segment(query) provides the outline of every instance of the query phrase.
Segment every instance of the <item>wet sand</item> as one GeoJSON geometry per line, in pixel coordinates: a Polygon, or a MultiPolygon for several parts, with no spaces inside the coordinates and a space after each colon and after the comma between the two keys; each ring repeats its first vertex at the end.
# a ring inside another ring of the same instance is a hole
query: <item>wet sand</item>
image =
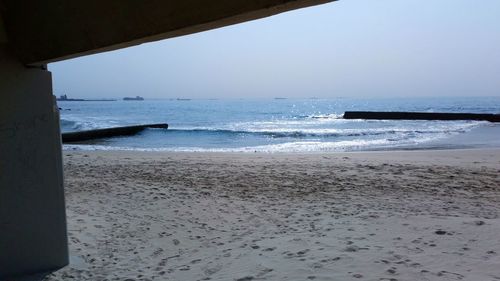
{"type": "Polygon", "coordinates": [[[500,280],[500,149],[312,154],[106,152],[64,151],[67,210],[71,265],[50,276],[47,280],[370,280],[500,280]]]}

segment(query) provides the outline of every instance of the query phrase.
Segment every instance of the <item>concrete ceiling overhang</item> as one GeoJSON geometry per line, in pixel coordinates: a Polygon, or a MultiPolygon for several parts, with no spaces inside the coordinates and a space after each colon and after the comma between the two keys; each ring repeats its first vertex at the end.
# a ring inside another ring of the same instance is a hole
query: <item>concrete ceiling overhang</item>
{"type": "Polygon", "coordinates": [[[118,49],[153,41],[185,35],[265,17],[295,9],[331,2],[336,0],[175,0],[45,0],[0,0],[0,10],[9,44],[22,62],[29,65],[39,65],[80,56],[118,49]]]}

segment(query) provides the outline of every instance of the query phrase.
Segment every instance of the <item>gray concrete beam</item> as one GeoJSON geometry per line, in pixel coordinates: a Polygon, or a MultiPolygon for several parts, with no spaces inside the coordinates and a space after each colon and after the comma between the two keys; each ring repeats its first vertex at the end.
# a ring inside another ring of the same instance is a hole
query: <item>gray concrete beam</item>
{"type": "Polygon", "coordinates": [[[75,57],[113,50],[153,41],[194,33],[273,15],[295,9],[330,2],[335,0],[214,0],[188,0],[176,1],[154,0],[74,0],[70,1],[62,0],[0,0],[0,10],[3,15],[9,40],[14,47],[18,57],[26,64],[42,64],[75,57]]]}

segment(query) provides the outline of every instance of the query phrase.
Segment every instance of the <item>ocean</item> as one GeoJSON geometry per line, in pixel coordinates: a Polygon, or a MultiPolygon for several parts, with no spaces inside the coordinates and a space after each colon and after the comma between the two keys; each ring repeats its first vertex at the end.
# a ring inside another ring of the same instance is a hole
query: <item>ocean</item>
{"type": "Polygon", "coordinates": [[[500,113],[500,97],[484,97],[482,98],[373,98],[291,99],[279,98],[257,99],[196,99],[188,100],[166,99],[135,101],[59,101],[61,120],[61,130],[65,132],[141,124],[156,123],[169,123],[169,129],[147,129],[136,135],[97,140],[74,144],[65,144],[63,149],[96,150],[186,151],[220,152],[297,152],[360,151],[383,150],[491,147],[500,147],[500,125],[481,121],[432,121],[346,120],[341,118],[344,112],[357,110],[390,111],[500,113]]]}

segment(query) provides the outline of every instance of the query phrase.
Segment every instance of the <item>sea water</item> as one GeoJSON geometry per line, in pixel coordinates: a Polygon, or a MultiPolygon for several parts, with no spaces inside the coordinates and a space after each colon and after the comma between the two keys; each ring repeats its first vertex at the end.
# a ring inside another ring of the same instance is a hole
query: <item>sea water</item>
{"type": "Polygon", "coordinates": [[[481,98],[379,98],[285,99],[281,98],[255,99],[194,99],[190,100],[164,99],[137,101],[58,101],[61,111],[61,130],[65,132],[141,124],[158,123],[169,123],[169,129],[147,129],[136,135],[97,140],[63,146],[68,149],[140,150],[163,151],[217,151],[250,152],[309,152],[396,149],[455,148],[470,147],[500,146],[500,126],[492,123],[480,121],[433,121],[373,120],[346,120],[341,118],[345,111],[399,111],[434,112],[500,113],[500,97],[485,97],[481,98]]]}

